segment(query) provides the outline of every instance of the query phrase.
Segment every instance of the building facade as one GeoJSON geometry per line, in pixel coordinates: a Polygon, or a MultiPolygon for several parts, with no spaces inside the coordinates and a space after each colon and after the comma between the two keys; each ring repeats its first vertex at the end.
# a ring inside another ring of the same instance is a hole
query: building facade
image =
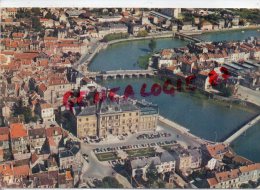
{"type": "Polygon", "coordinates": [[[124,101],[117,102],[107,102],[103,103],[98,106],[93,106],[87,107],[80,112],[77,116],[77,135],[79,138],[83,138],[87,136],[91,136],[106,137],[110,134],[115,136],[124,134],[125,133],[133,133],[141,131],[152,131],[156,129],[158,117],[158,106],[145,103],[133,103],[129,101],[124,101]]]}

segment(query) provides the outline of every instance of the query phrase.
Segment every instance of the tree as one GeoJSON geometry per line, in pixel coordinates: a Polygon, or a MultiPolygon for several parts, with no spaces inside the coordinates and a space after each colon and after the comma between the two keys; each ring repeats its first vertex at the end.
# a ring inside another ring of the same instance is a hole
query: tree
{"type": "Polygon", "coordinates": [[[244,189],[247,188],[252,188],[250,184],[244,183],[240,185],[240,188],[244,189]]]}
{"type": "Polygon", "coordinates": [[[156,181],[157,181],[159,177],[158,172],[154,163],[153,161],[147,169],[146,176],[148,178],[148,182],[150,185],[151,187],[151,183],[152,184],[156,181]]]}
{"type": "Polygon", "coordinates": [[[108,176],[102,179],[102,184],[100,184],[99,188],[123,188],[123,185],[118,182],[114,177],[108,176]]]}
{"type": "Polygon", "coordinates": [[[40,16],[41,15],[41,11],[40,8],[32,8],[32,12],[34,15],[35,16],[40,16]]]}
{"type": "Polygon", "coordinates": [[[230,85],[229,86],[225,86],[227,85],[223,82],[222,82],[216,86],[216,90],[217,89],[222,93],[224,97],[228,97],[232,96],[234,89],[234,87],[230,85]]]}
{"type": "Polygon", "coordinates": [[[45,15],[46,20],[47,19],[51,19],[52,17],[52,15],[50,11],[45,15]]]}
{"type": "Polygon", "coordinates": [[[149,33],[145,30],[142,30],[138,32],[137,37],[146,37],[148,34],[149,33]]]}
{"type": "Polygon", "coordinates": [[[33,28],[37,31],[41,31],[42,27],[40,21],[38,17],[33,17],[32,20],[32,28],[33,28]]]}
{"type": "Polygon", "coordinates": [[[29,123],[31,121],[35,122],[37,121],[37,117],[33,116],[35,117],[32,116],[32,112],[30,108],[29,107],[25,107],[22,105],[22,101],[20,100],[14,107],[14,116],[23,115],[24,117],[25,123],[29,123]]]}
{"type": "Polygon", "coordinates": [[[40,16],[41,13],[40,8],[32,8],[31,10],[35,17],[36,16],[40,16]]]}
{"type": "Polygon", "coordinates": [[[158,188],[165,188],[165,183],[161,181],[159,181],[158,184],[158,188]]]}
{"type": "Polygon", "coordinates": [[[151,39],[148,45],[151,52],[155,52],[154,51],[156,48],[156,41],[153,39],[151,39]]]}

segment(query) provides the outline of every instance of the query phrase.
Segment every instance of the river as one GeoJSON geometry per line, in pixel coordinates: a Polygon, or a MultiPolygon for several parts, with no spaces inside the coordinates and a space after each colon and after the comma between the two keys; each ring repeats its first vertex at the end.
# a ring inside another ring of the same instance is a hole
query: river
{"type": "MultiPolygon", "coordinates": [[[[194,134],[206,139],[214,141],[218,141],[234,129],[242,124],[257,113],[259,110],[254,110],[247,108],[236,106],[229,108],[224,104],[215,102],[204,97],[198,97],[192,94],[176,92],[174,96],[165,95],[163,93],[156,97],[152,96],[145,99],[159,105],[160,114],[169,119],[173,120],[189,129],[194,134]]],[[[90,71],[101,71],[123,69],[138,69],[137,60],[139,56],[147,54],[149,50],[148,47],[149,40],[125,42],[112,45],[105,50],[99,53],[94,59],[89,67],[90,71]]],[[[238,138],[234,143],[234,150],[240,154],[253,160],[260,162],[260,150],[259,146],[252,147],[251,144],[253,143],[257,144],[258,140],[260,137],[260,133],[254,133],[257,127],[255,126],[250,129],[245,137],[238,138]],[[247,138],[249,140],[244,140],[243,138],[247,138]]],[[[150,90],[150,86],[156,81],[158,83],[158,79],[140,79],[107,80],[100,83],[108,87],[115,87],[120,86],[120,93],[123,94],[125,88],[129,83],[133,86],[136,98],[141,99],[140,90],[142,84],[147,82],[148,88],[146,89],[150,90]]],[[[237,31],[231,31],[220,33],[209,33],[203,34],[197,37],[206,40],[218,41],[229,40],[243,40],[251,36],[259,36],[260,33],[256,30],[245,30],[245,32],[237,31]]],[[[166,38],[164,39],[157,39],[157,50],[164,48],[184,47],[188,42],[170,38],[166,38]]]]}

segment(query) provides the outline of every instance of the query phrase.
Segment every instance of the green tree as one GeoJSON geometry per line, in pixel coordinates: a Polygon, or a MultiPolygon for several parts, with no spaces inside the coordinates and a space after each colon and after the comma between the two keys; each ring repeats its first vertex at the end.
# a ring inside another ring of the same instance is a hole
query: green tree
{"type": "Polygon", "coordinates": [[[50,11],[45,15],[45,18],[50,19],[52,18],[52,15],[50,11]]]}
{"type": "Polygon", "coordinates": [[[32,8],[31,10],[35,17],[36,16],[40,16],[41,13],[40,8],[32,8]]]}
{"type": "Polygon", "coordinates": [[[157,46],[155,39],[151,39],[148,45],[149,48],[151,52],[155,52],[154,51],[156,48],[156,44],[157,46]]]}
{"type": "Polygon", "coordinates": [[[34,30],[37,31],[41,31],[42,27],[40,21],[38,17],[33,17],[32,20],[32,28],[36,29],[34,30]]]}
{"type": "Polygon", "coordinates": [[[110,41],[120,39],[124,39],[129,37],[129,34],[127,33],[116,33],[112,34],[109,34],[105,36],[104,35],[103,41],[107,42],[110,41]]]}
{"type": "Polygon", "coordinates": [[[223,82],[219,84],[216,86],[216,90],[217,89],[224,95],[222,96],[228,97],[232,96],[234,89],[234,87],[232,86],[225,86],[227,85],[223,82]]]}
{"type": "Polygon", "coordinates": [[[29,107],[25,107],[22,105],[22,101],[20,100],[14,107],[14,116],[23,115],[24,117],[25,123],[29,123],[30,121],[35,122],[37,121],[37,117],[35,115],[33,118],[32,113],[32,112],[30,108],[29,107]]]}
{"type": "Polygon", "coordinates": [[[118,182],[114,177],[108,176],[102,179],[102,184],[98,187],[101,188],[123,188],[123,185],[118,182]]]}
{"type": "Polygon", "coordinates": [[[138,32],[137,37],[146,37],[148,34],[149,33],[145,30],[142,30],[138,32]]]}
{"type": "Polygon", "coordinates": [[[161,181],[159,181],[158,184],[158,188],[165,188],[165,183],[161,181]]]}
{"type": "Polygon", "coordinates": [[[244,183],[240,185],[240,188],[244,189],[247,188],[252,188],[250,184],[244,183]]]}
{"type": "Polygon", "coordinates": [[[158,172],[154,163],[153,161],[147,169],[146,176],[148,180],[148,182],[150,186],[155,182],[158,180],[159,176],[158,172]]]}

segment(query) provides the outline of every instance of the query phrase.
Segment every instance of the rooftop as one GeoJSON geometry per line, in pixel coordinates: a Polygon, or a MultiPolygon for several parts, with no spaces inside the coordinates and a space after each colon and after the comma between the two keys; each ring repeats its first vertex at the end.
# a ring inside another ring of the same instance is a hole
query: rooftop
{"type": "Polygon", "coordinates": [[[27,137],[28,136],[27,131],[25,127],[22,123],[12,123],[14,124],[10,124],[10,133],[11,139],[19,138],[23,137],[27,137]]]}

